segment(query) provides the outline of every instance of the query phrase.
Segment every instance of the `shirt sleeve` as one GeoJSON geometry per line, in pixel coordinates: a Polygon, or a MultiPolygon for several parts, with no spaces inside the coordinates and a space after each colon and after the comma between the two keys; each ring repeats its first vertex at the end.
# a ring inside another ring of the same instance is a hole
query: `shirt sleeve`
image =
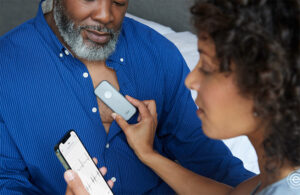
{"type": "Polygon", "coordinates": [[[196,113],[197,108],[191,96],[191,92],[185,87],[184,82],[189,70],[179,51],[178,56],[168,60],[168,64],[172,64],[172,68],[168,68],[168,71],[165,76],[165,90],[169,89],[165,95],[165,102],[164,109],[158,125],[158,137],[163,140],[163,151],[167,156],[167,157],[177,161],[183,166],[199,174],[229,185],[234,186],[255,175],[255,174],[246,170],[243,165],[242,161],[232,155],[232,154],[225,144],[219,140],[213,140],[204,135],[201,126],[201,122],[196,113]]]}
{"type": "Polygon", "coordinates": [[[30,181],[30,176],[27,170],[26,165],[23,160],[18,151],[18,150],[13,141],[10,137],[6,126],[0,115],[0,194],[16,194],[29,195],[42,194],[30,181]]]}

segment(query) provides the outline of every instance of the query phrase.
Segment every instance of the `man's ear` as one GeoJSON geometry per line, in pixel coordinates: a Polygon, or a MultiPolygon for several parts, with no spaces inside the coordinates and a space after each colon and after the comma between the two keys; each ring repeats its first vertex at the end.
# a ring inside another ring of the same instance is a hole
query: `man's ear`
{"type": "Polygon", "coordinates": [[[54,1],[52,0],[45,0],[42,4],[42,9],[44,14],[51,12],[53,8],[53,5],[54,1]]]}

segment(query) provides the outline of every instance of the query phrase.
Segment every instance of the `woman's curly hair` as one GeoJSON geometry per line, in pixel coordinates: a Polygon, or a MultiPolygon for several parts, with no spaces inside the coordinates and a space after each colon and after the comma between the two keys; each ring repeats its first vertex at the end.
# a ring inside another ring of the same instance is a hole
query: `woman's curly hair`
{"type": "Polygon", "coordinates": [[[288,161],[293,166],[300,166],[300,59],[299,55],[300,47],[300,42],[299,38],[300,32],[299,26],[300,22],[299,18],[300,10],[299,0],[198,0],[191,10],[193,17],[193,21],[199,36],[203,33],[208,33],[214,41],[216,48],[217,57],[220,61],[220,72],[230,72],[233,62],[236,67],[237,85],[242,96],[254,98],[254,111],[262,121],[265,126],[267,131],[263,143],[266,155],[273,162],[278,162],[274,168],[265,168],[270,171],[281,166],[284,161],[288,161]]]}

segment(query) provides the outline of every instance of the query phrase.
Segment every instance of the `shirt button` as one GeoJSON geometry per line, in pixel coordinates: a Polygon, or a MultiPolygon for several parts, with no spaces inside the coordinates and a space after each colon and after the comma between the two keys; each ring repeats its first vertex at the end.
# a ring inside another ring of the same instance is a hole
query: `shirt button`
{"type": "Polygon", "coordinates": [[[86,72],[84,72],[83,75],[84,78],[88,78],[89,74],[86,72]]]}
{"type": "Polygon", "coordinates": [[[59,56],[61,59],[63,57],[63,53],[60,53],[59,56]]]}
{"type": "Polygon", "coordinates": [[[93,107],[92,110],[93,113],[96,113],[97,112],[97,108],[95,107],[93,107]]]}
{"type": "Polygon", "coordinates": [[[120,62],[124,62],[124,58],[120,58],[120,62]]]}
{"type": "Polygon", "coordinates": [[[111,180],[115,183],[116,182],[116,178],[114,177],[112,177],[111,180]]]}
{"type": "Polygon", "coordinates": [[[65,54],[68,55],[70,54],[68,50],[65,50],[65,54]]]}
{"type": "Polygon", "coordinates": [[[108,149],[110,146],[108,142],[105,147],[108,149]]]}

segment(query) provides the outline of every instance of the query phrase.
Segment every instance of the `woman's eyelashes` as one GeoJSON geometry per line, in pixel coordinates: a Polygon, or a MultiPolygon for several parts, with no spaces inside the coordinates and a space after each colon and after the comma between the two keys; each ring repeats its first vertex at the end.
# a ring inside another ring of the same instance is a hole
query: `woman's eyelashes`
{"type": "Polygon", "coordinates": [[[211,74],[211,72],[202,67],[201,68],[200,66],[199,71],[205,75],[207,75],[211,74]]]}
{"type": "Polygon", "coordinates": [[[213,69],[210,67],[211,66],[207,64],[205,60],[202,60],[201,65],[198,69],[199,71],[205,75],[211,75],[209,74],[213,73],[213,69]]]}
{"type": "MultiPolygon", "coordinates": [[[[113,1],[113,5],[114,4],[118,6],[125,6],[126,4],[126,2],[124,1],[113,1]]],[[[84,0],[87,2],[92,2],[97,0],[84,0]]]]}
{"type": "Polygon", "coordinates": [[[118,6],[125,6],[126,4],[125,0],[124,2],[118,1],[113,1],[114,4],[118,6]]]}

